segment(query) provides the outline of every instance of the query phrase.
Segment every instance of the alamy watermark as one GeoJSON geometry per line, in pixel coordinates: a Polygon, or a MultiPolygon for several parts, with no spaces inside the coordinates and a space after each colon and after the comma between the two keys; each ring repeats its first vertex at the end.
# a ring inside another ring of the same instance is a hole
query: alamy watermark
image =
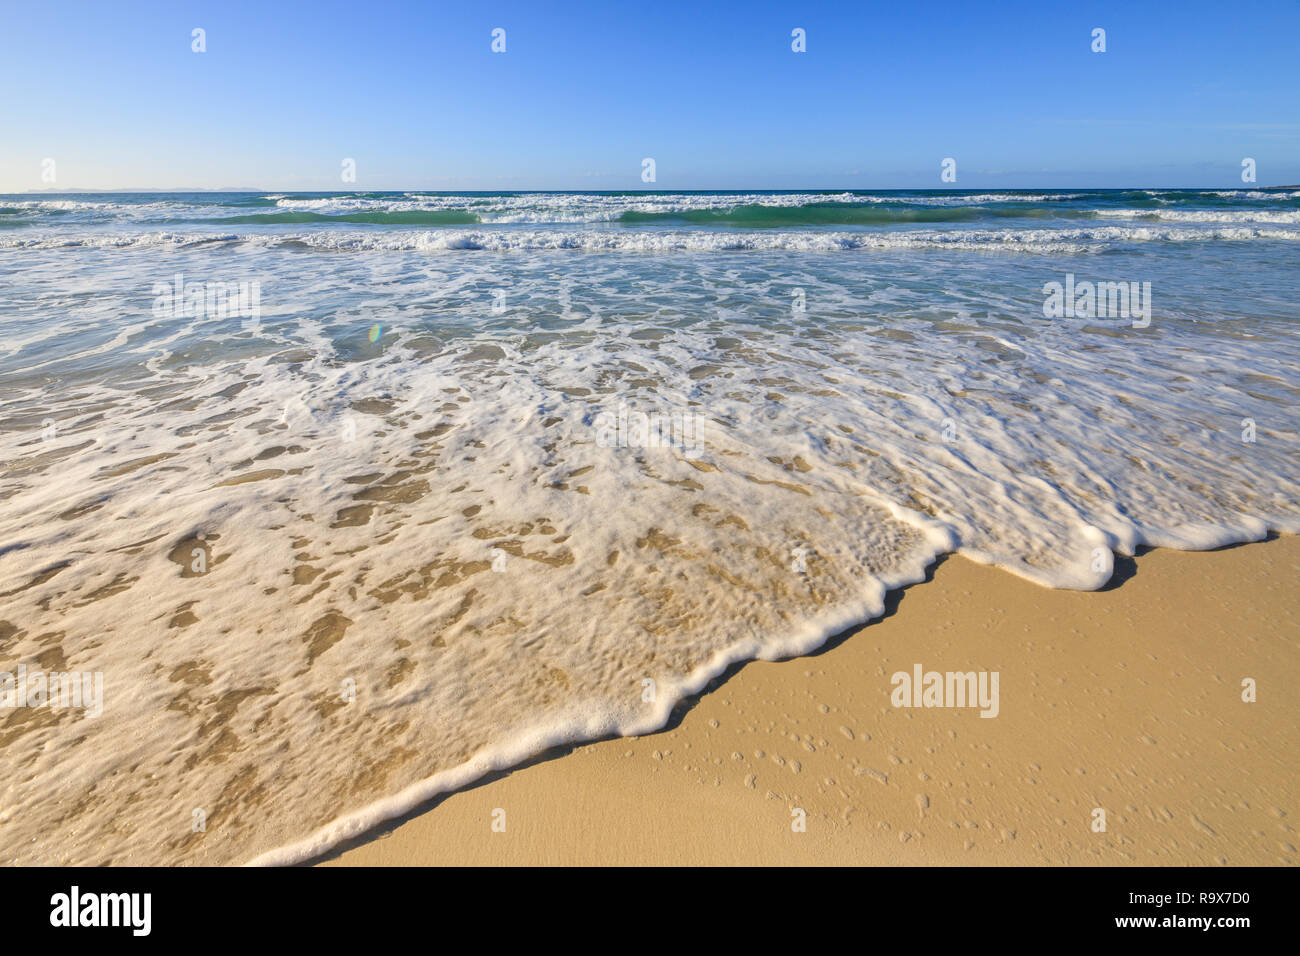
{"type": "Polygon", "coordinates": [[[159,282],[154,284],[151,291],[154,296],[153,313],[158,318],[180,318],[199,317],[220,319],[237,317],[242,319],[241,326],[247,330],[255,329],[261,321],[261,286],[259,281],[203,282],[186,282],[183,274],[177,273],[171,283],[159,282]]]}
{"type": "Polygon", "coordinates": [[[128,927],[136,937],[148,936],[151,931],[151,893],[145,892],[100,893],[82,892],[78,885],[72,885],[68,893],[56,893],[50,897],[51,910],[49,920],[52,927],[128,927]]]}
{"type": "Polygon", "coordinates": [[[1074,273],[1065,275],[1064,283],[1052,280],[1044,284],[1041,290],[1045,297],[1043,312],[1045,318],[1114,318],[1131,319],[1133,328],[1145,328],[1150,325],[1152,310],[1150,282],[1101,281],[1095,282],[1088,280],[1076,281],[1074,273]]]}
{"type": "Polygon", "coordinates": [[[703,416],[693,409],[649,413],[632,410],[621,404],[616,412],[605,411],[598,414],[595,420],[597,446],[612,448],[660,449],[675,448],[688,457],[698,456],[702,449],[700,437],[703,416]]]}
{"type": "Polygon", "coordinates": [[[935,671],[923,672],[922,664],[915,664],[912,672],[898,671],[891,676],[891,702],[894,707],[956,708],[979,707],[981,718],[993,718],[999,714],[999,672],[939,672],[935,671]]]}
{"type": "Polygon", "coordinates": [[[0,709],[18,707],[36,708],[46,706],[52,708],[69,707],[85,709],[87,717],[94,718],[101,716],[103,707],[103,672],[47,672],[40,670],[28,671],[26,664],[19,664],[15,672],[0,671],[0,709]]]}

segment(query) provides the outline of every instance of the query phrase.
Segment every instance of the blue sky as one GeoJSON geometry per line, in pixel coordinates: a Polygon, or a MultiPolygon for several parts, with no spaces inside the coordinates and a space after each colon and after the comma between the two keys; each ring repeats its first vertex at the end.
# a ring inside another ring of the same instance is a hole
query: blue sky
{"type": "Polygon", "coordinates": [[[1300,2],[1061,3],[1043,2],[628,3],[245,2],[0,2],[0,192],[41,189],[42,160],[54,159],[58,188],[459,189],[820,188],[1240,185],[1241,160],[1256,159],[1259,185],[1300,183],[1300,2]],[[940,163],[949,156],[957,161],[957,183],[940,182],[940,163]],[[649,187],[640,178],[642,158],[655,158],[657,181],[649,187]],[[356,160],[356,185],[340,181],[342,159],[356,160]],[[807,53],[791,52],[791,30],[806,30],[807,53]],[[205,29],[207,52],[191,52],[191,30],[205,29]],[[491,52],[491,30],[506,30],[506,53],[491,52]],[[1095,27],[1106,29],[1107,52],[1090,51],[1095,27]]]}

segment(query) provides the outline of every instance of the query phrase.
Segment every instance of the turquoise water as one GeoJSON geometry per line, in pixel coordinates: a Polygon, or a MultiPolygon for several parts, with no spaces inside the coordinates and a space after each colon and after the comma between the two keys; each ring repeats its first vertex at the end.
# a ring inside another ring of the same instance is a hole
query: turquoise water
{"type": "Polygon", "coordinates": [[[403,236],[403,240],[433,248],[567,247],[659,248],[687,242],[681,233],[705,231],[713,241],[686,243],[692,248],[746,248],[745,230],[763,231],[758,247],[831,248],[835,243],[810,243],[811,235],[833,236],[844,248],[880,248],[886,236],[971,245],[1038,247],[1053,239],[1086,244],[1131,241],[1193,241],[1196,237],[1296,239],[1300,213],[1300,188],[1232,190],[840,191],[513,193],[453,193],[431,192],[340,193],[36,194],[0,196],[0,228],[25,231],[6,234],[0,246],[79,242],[88,244],[170,241],[162,237],[175,228],[210,237],[232,229],[229,241],[265,241],[302,232],[314,236],[341,235],[328,227],[489,227],[444,235],[403,236]],[[592,236],[603,225],[613,231],[592,236]]]}

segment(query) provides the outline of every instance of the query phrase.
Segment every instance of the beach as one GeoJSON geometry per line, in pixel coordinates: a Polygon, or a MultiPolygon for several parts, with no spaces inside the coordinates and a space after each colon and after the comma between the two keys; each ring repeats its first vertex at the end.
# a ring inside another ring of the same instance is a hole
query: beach
{"type": "MultiPolygon", "coordinates": [[[[1300,532],[1297,309],[1300,188],[1216,189],[195,193],[0,196],[0,716],[0,862],[19,865],[283,865],[307,862],[453,792],[428,821],[538,775],[563,774],[553,793],[583,807],[596,795],[637,793],[658,808],[586,809],[602,835],[661,817],[729,836],[728,849],[762,859],[772,825],[794,852],[832,860],[1233,860],[1281,861],[1289,782],[1265,767],[1290,729],[1246,730],[1283,701],[1290,602],[1263,595],[1246,562],[1289,553],[1291,538],[1216,553],[1209,549],[1300,532]],[[535,764],[485,788],[474,784],[553,750],[614,737],[631,740],[535,764]],[[909,588],[896,613],[805,662],[767,663],[809,654],[888,611],[899,588],[909,588]],[[1219,711],[1209,695],[1239,696],[1244,676],[1260,680],[1259,701],[1219,711]],[[678,705],[743,664],[666,734],[678,705]],[[735,830],[690,814],[720,799],[735,830]],[[1195,578],[1221,561],[1226,579],[1195,578]]],[[[537,854],[583,851],[501,799],[505,840],[537,833],[537,854]]],[[[643,828],[603,849],[683,862],[711,844],[647,845],[643,828]]]]}
{"type": "Polygon", "coordinates": [[[1201,554],[1154,549],[1122,565],[1115,587],[1092,593],[1050,590],[956,556],[941,561],[931,580],[896,594],[888,615],[804,658],[748,664],[693,702],[662,732],[580,746],[457,792],[319,861],[327,865],[1167,865],[1295,865],[1300,784],[1292,743],[1300,732],[1298,630],[1300,537],[1285,537],[1201,554]],[[888,675],[918,662],[930,668],[1000,671],[1001,706],[997,718],[981,719],[975,710],[893,708],[888,675]],[[1256,702],[1243,702],[1241,680],[1257,679],[1256,702]],[[792,832],[792,808],[806,810],[806,832],[792,832]],[[1106,832],[1091,829],[1096,807],[1107,811],[1106,832]],[[491,827],[505,811],[504,833],[491,827]]]}

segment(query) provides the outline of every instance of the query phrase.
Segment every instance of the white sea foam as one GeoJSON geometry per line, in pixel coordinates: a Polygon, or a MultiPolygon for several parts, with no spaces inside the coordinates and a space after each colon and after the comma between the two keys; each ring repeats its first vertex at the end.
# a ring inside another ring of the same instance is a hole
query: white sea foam
{"type": "Polygon", "coordinates": [[[846,192],[834,193],[671,194],[604,194],[532,193],[491,197],[456,195],[405,194],[402,198],[337,196],[329,197],[281,197],[276,206],[288,210],[331,214],[365,212],[405,212],[461,210],[475,213],[488,222],[507,223],[570,222],[613,222],[626,212],[671,214],[707,210],[728,210],[743,206],[794,208],[828,203],[871,205],[887,204],[924,207],[941,207],[1001,203],[1064,202],[1082,197],[1080,193],[1040,193],[1028,194],[990,193],[935,196],[890,193],[874,195],[846,192]]]}
{"type": "Polygon", "coordinates": [[[1210,194],[1220,198],[1242,199],[1257,201],[1291,200],[1300,199],[1300,190],[1272,190],[1268,191],[1254,190],[1230,190],[1226,191],[1214,191],[1210,194]]]}
{"type": "MultiPolygon", "coordinates": [[[[414,192],[398,193],[337,193],[325,195],[270,193],[256,198],[238,194],[153,194],[142,196],[56,196],[5,200],[5,205],[44,224],[152,224],[163,226],[300,212],[328,217],[457,212],[474,215],[483,225],[595,225],[615,223],[632,213],[668,217],[706,212],[722,217],[741,208],[766,208],[774,211],[816,207],[869,208],[887,207],[903,213],[942,209],[988,209],[990,216],[1028,207],[1069,215],[1096,205],[1102,208],[1113,194],[1104,192],[842,192],[750,193],[531,193],[463,194],[414,192]]],[[[1163,209],[1209,216],[1224,214],[1222,209],[1200,209],[1229,198],[1244,204],[1295,200],[1300,191],[1228,190],[1198,192],[1149,190],[1142,193],[1161,203],[1163,209]]],[[[1154,215],[1153,210],[1132,210],[1133,217],[1154,215]]],[[[1103,210],[1101,215],[1127,215],[1127,211],[1103,210]]],[[[1257,221],[1230,218],[1194,221],[1257,221]]],[[[1250,209],[1230,210],[1233,215],[1251,213],[1250,209]]]]}
{"type": "Polygon", "coordinates": [[[1209,223],[1251,223],[1284,224],[1300,223],[1300,210],[1230,210],[1224,209],[1202,210],[1176,209],[1103,209],[1096,211],[1096,215],[1103,218],[1142,219],[1153,219],[1174,222],[1209,223]]]}
{"type": "Polygon", "coordinates": [[[343,196],[297,198],[287,197],[278,200],[277,207],[290,211],[305,211],[321,214],[465,211],[473,213],[488,223],[593,223],[614,221],[627,212],[650,213],[676,213],[703,210],[725,210],[744,205],[756,205],[774,208],[794,208],[816,203],[865,201],[875,203],[887,200],[875,197],[857,197],[850,193],[824,194],[649,194],[642,196],[625,194],[539,193],[495,196],[407,194],[401,197],[343,196]]]}
{"type": "MultiPolygon", "coordinates": [[[[1300,230],[1272,227],[1273,220],[1260,220],[1259,226],[1246,219],[1241,225],[1210,228],[1148,225],[1102,226],[1079,228],[933,229],[914,228],[872,231],[655,229],[463,228],[358,230],[348,229],[267,232],[151,231],[147,232],[36,230],[0,235],[0,249],[175,247],[239,242],[268,247],[289,243],[322,250],[349,251],[513,251],[656,252],[807,251],[830,252],[923,249],[1015,251],[1044,254],[1074,254],[1101,251],[1109,244],[1130,242],[1293,241],[1300,239],[1300,230]]],[[[1188,222],[1211,223],[1226,221],[1210,218],[1188,222]]]]}

